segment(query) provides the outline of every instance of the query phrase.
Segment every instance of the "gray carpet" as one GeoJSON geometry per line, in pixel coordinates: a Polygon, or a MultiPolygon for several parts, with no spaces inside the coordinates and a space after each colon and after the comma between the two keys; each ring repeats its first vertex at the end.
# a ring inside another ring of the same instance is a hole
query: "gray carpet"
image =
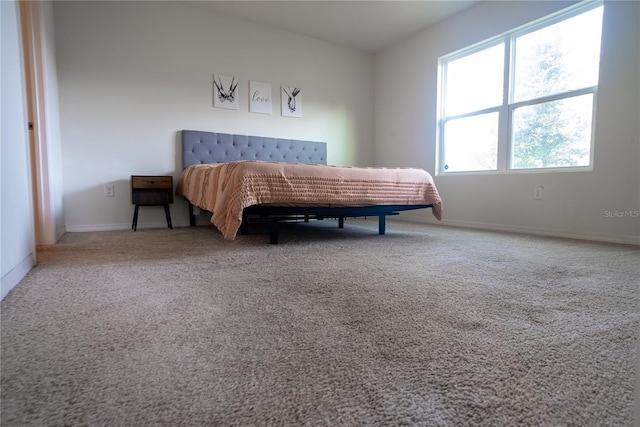
{"type": "Polygon", "coordinates": [[[640,249],[636,247],[389,222],[386,236],[377,236],[377,221],[348,221],[341,231],[333,221],[285,226],[278,245],[269,245],[265,234],[242,236],[230,243],[209,227],[65,234],[59,244],[38,251],[39,265],[1,302],[2,426],[45,425],[136,426],[362,425],[485,426],[573,426],[632,425],[634,370],[639,313],[638,288],[640,249]]]}

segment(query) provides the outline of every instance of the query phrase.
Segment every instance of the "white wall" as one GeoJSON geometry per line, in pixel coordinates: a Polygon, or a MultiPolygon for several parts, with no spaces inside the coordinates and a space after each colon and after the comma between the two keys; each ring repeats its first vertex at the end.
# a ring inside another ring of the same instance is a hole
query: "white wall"
{"type": "MultiPolygon", "coordinates": [[[[171,174],[177,180],[181,167],[179,130],[190,129],[324,141],[328,143],[328,163],[350,165],[370,165],[373,161],[373,55],[325,42],[217,15],[199,2],[54,2],[54,11],[60,104],[64,189],[64,207],[67,231],[76,231],[130,227],[132,212],[129,177],[134,174],[171,174]],[[213,108],[213,73],[232,75],[239,77],[240,110],[236,111],[213,108]],[[272,115],[248,113],[248,80],[272,83],[275,110],[272,115]],[[303,119],[281,117],[279,109],[280,85],[302,87],[303,119]],[[115,198],[103,197],[103,185],[115,182],[115,198]]],[[[166,226],[162,210],[142,208],[138,226],[166,226]]],[[[171,209],[174,225],[188,225],[185,202],[177,198],[171,209]]]]}
{"type": "Polygon", "coordinates": [[[0,256],[1,272],[0,299],[4,298],[11,289],[22,279],[35,263],[35,245],[29,160],[29,151],[27,123],[27,109],[18,5],[15,1],[0,1],[1,37],[1,96],[0,113],[1,117],[0,222],[0,256]]]}
{"type": "MultiPolygon", "coordinates": [[[[640,244],[640,217],[607,217],[606,212],[640,211],[640,112],[639,105],[640,93],[638,13],[640,2],[606,2],[604,16],[601,65],[595,136],[594,170],[589,172],[538,173],[461,176],[437,176],[435,180],[443,198],[443,224],[526,232],[640,244]],[[538,185],[544,186],[544,201],[533,200],[533,188],[538,185]]],[[[544,16],[571,4],[571,2],[497,2],[481,3],[417,35],[378,54],[375,59],[375,159],[376,165],[419,166],[435,173],[437,62],[439,57],[544,16]]],[[[413,212],[402,215],[406,219],[430,222],[429,216],[413,212]]]]}

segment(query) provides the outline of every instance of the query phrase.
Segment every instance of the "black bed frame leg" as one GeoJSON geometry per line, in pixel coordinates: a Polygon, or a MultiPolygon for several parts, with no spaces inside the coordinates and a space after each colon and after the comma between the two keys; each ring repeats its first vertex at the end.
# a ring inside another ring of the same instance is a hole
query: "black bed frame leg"
{"type": "Polygon", "coordinates": [[[342,217],[339,217],[338,220],[338,225],[340,229],[344,228],[344,219],[346,218],[342,217]]]}
{"type": "Polygon", "coordinates": [[[248,215],[243,209],[242,217],[242,221],[240,227],[240,234],[243,235],[247,235],[248,233],[249,224],[248,223],[248,215]]]}
{"type": "Polygon", "coordinates": [[[379,235],[384,235],[386,230],[386,216],[384,215],[380,215],[379,218],[379,235]]]}
{"type": "Polygon", "coordinates": [[[273,221],[269,223],[269,243],[272,244],[277,244],[278,242],[278,223],[277,221],[273,221]]]}
{"type": "Polygon", "coordinates": [[[194,206],[193,204],[189,202],[188,204],[189,210],[189,220],[190,226],[195,226],[196,221],[194,213],[194,206]]]}

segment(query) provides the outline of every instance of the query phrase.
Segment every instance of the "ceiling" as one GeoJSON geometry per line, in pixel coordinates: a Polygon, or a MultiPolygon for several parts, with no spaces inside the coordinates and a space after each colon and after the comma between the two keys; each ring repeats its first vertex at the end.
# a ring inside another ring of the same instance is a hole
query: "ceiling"
{"type": "Polygon", "coordinates": [[[237,0],[233,1],[215,1],[198,2],[217,13],[242,19],[304,35],[348,46],[368,52],[375,53],[473,5],[480,0],[397,0],[393,1],[345,0],[336,1],[322,0],[274,1],[270,0],[254,1],[237,0]]]}

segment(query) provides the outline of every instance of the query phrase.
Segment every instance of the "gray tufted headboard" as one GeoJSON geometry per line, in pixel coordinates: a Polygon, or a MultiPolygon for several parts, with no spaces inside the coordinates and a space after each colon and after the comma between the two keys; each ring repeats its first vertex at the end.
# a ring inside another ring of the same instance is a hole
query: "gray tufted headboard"
{"type": "Polygon", "coordinates": [[[327,164],[327,152],[326,143],[319,142],[262,137],[187,130],[182,131],[183,168],[196,164],[209,163],[220,163],[241,160],[258,160],[293,163],[320,164],[327,164]]]}

